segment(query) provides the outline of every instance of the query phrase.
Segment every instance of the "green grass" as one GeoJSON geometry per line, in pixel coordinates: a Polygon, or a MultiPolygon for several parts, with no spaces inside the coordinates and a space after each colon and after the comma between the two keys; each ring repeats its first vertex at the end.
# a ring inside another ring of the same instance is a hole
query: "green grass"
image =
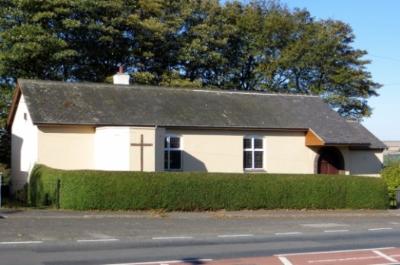
{"type": "Polygon", "coordinates": [[[388,202],[386,184],[379,178],[347,176],[312,175],[254,174],[236,174],[173,172],[159,172],[155,173],[137,172],[81,171],[68,171],[52,169],[44,166],[37,166],[32,173],[29,188],[29,198],[32,206],[53,206],[57,203],[56,182],[60,179],[60,208],[81,210],[96,209],[110,209],[114,210],[125,209],[139,210],[156,209],[163,209],[169,211],[191,211],[224,209],[228,210],[255,209],[356,209],[364,208],[375,209],[387,208],[388,202]]]}

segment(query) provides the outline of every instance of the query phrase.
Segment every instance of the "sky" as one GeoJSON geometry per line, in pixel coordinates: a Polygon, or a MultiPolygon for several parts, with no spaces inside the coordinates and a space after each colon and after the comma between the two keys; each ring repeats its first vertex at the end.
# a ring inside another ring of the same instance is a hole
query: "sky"
{"type": "Polygon", "coordinates": [[[381,140],[400,140],[400,0],[281,0],[281,4],[285,4],[291,9],[296,8],[306,8],[316,19],[336,19],[345,22],[351,26],[356,37],[353,47],[367,51],[368,55],[363,58],[371,60],[371,64],[366,68],[371,72],[373,80],[384,86],[377,92],[381,95],[369,99],[369,104],[373,109],[373,113],[371,117],[364,119],[363,124],[381,140]]]}
{"type": "Polygon", "coordinates": [[[352,27],[356,37],[353,47],[368,51],[368,55],[363,57],[372,61],[367,68],[371,73],[374,81],[384,85],[378,92],[380,96],[369,99],[369,103],[373,110],[372,116],[364,119],[363,124],[372,132],[382,140],[400,140],[400,12],[400,0],[282,0],[281,2],[285,4],[290,8],[305,8],[310,11],[311,15],[319,19],[337,19],[347,23],[352,27]]]}

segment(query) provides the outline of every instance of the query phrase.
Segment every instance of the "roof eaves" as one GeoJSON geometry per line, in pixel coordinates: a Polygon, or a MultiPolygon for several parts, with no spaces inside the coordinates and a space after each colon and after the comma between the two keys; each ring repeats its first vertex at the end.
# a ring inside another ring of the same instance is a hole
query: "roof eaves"
{"type": "Polygon", "coordinates": [[[21,88],[17,80],[16,86],[13,97],[9,112],[7,119],[6,127],[8,131],[10,131],[14,120],[17,109],[22,93],[21,88]]]}

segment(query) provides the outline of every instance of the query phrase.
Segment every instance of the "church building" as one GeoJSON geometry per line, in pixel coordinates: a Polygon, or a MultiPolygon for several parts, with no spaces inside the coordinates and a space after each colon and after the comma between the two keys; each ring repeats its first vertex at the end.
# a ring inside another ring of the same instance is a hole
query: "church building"
{"type": "Polygon", "coordinates": [[[87,169],[121,171],[195,171],[218,172],[255,172],[302,174],[346,174],[378,176],[382,167],[384,144],[358,122],[343,119],[318,96],[279,94],[270,94],[259,92],[248,92],[156,87],[136,85],[129,85],[129,76],[121,73],[114,76],[114,84],[76,83],[18,79],[8,123],[12,136],[12,180],[13,190],[17,190],[28,182],[30,172],[36,163],[59,169],[87,169]]]}

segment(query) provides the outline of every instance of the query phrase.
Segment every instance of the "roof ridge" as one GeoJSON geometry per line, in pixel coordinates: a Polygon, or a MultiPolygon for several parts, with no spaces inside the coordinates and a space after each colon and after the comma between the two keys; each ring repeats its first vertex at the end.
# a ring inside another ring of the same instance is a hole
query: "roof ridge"
{"type": "Polygon", "coordinates": [[[215,93],[234,94],[253,95],[276,96],[304,97],[319,97],[318,95],[312,94],[304,94],[300,93],[296,94],[286,93],[280,93],[261,91],[256,91],[230,90],[226,90],[218,88],[219,89],[201,88],[186,88],[172,87],[151,85],[139,84],[121,85],[117,85],[110,83],[104,83],[88,82],[84,81],[78,82],[58,81],[52,80],[30,79],[26,79],[20,78],[17,82],[26,82],[49,83],[57,83],[73,85],[82,85],[87,86],[94,85],[104,87],[112,86],[121,88],[122,87],[128,87],[142,89],[163,89],[185,91],[196,92],[215,93]]]}
{"type": "Polygon", "coordinates": [[[220,93],[237,94],[253,95],[251,94],[258,95],[277,96],[284,96],[303,97],[319,97],[318,95],[312,94],[296,93],[298,94],[285,93],[281,93],[277,92],[277,93],[272,92],[256,91],[251,91],[231,90],[222,90],[214,89],[216,90],[198,89],[193,89],[193,91],[200,92],[220,93]]]}

